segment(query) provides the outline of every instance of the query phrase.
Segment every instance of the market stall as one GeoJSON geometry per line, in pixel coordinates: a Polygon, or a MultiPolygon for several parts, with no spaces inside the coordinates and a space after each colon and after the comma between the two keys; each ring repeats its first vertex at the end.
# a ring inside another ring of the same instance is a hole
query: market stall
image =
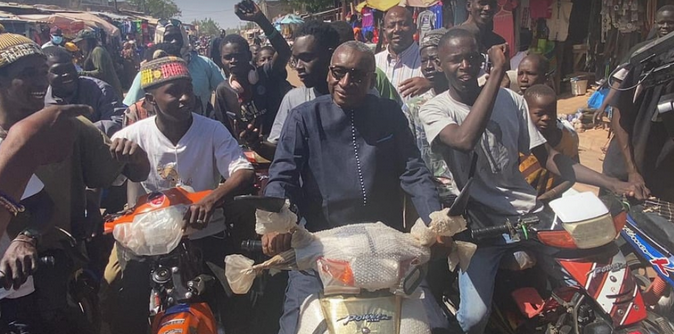
{"type": "Polygon", "coordinates": [[[281,33],[286,39],[292,38],[293,32],[300,24],[304,23],[304,20],[300,16],[293,14],[288,14],[283,16],[275,21],[274,25],[281,33]]]}

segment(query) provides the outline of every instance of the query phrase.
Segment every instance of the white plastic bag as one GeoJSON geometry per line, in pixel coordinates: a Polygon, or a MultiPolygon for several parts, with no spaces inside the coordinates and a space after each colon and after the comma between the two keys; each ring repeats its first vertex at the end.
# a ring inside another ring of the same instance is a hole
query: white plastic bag
{"type": "Polygon", "coordinates": [[[189,206],[186,205],[175,205],[167,208],[142,214],[135,217],[133,223],[119,224],[114,228],[113,233],[114,239],[124,247],[139,256],[154,256],[167,254],[174,250],[178,245],[183,235],[183,221],[184,215],[189,206]]]}
{"type": "Polygon", "coordinates": [[[236,254],[232,255],[225,256],[225,274],[228,283],[233,293],[238,294],[246,294],[253,284],[256,274],[252,267],[253,267],[254,261],[242,255],[236,254]]]}
{"type": "Polygon", "coordinates": [[[256,209],[256,226],[255,230],[258,235],[263,235],[269,233],[287,233],[297,226],[298,219],[296,214],[289,210],[290,204],[289,199],[286,199],[285,203],[281,210],[277,213],[256,209]]]}

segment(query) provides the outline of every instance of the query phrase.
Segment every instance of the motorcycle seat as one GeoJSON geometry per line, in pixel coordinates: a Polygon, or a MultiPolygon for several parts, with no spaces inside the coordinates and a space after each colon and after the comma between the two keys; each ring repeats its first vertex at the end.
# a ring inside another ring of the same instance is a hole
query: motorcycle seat
{"type": "Polygon", "coordinates": [[[644,213],[640,206],[632,209],[629,213],[636,223],[638,228],[639,228],[651,238],[655,240],[660,245],[670,252],[674,252],[674,224],[666,219],[654,213],[644,213]]]}

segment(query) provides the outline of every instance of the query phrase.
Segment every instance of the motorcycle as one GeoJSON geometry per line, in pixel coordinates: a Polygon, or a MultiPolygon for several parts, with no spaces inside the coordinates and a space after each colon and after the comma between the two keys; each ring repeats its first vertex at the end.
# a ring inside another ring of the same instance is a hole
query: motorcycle
{"type": "MultiPolygon", "coordinates": [[[[588,192],[552,200],[549,205],[555,215],[553,220],[546,212],[519,217],[516,221],[505,221],[504,225],[471,229],[472,238],[478,240],[506,237],[515,242],[512,253],[506,253],[496,280],[493,310],[488,327],[492,332],[509,333],[583,333],[671,333],[673,326],[647,310],[640,290],[631,273],[624,256],[614,241],[625,225],[626,215],[619,203],[610,203],[611,211],[593,194],[588,192]],[[548,260],[547,270],[535,265],[537,260],[548,260]],[[531,250],[535,250],[539,256],[535,256],[531,250]]],[[[452,306],[456,305],[458,290],[454,296],[446,296],[445,302],[452,306]]]]}
{"type": "Polygon", "coordinates": [[[672,217],[672,204],[656,199],[648,199],[646,203],[630,206],[627,216],[627,222],[620,234],[626,242],[625,252],[630,253],[627,265],[629,266],[643,291],[645,304],[651,308],[657,313],[670,319],[674,318],[673,313],[672,287],[674,287],[674,256],[672,252],[674,248],[674,225],[672,217]],[[651,279],[646,271],[647,267],[657,274],[651,279]]]}
{"type": "Polygon", "coordinates": [[[172,188],[166,191],[151,193],[141,197],[133,209],[109,219],[105,224],[104,231],[107,235],[112,233],[118,245],[120,265],[124,266],[129,259],[141,259],[149,263],[151,280],[150,313],[152,319],[151,334],[185,333],[217,334],[217,325],[213,312],[203,298],[210,285],[214,283],[215,278],[209,275],[199,274],[195,265],[200,261],[191,249],[186,235],[190,231],[183,233],[182,221],[186,208],[204,198],[210,191],[193,193],[181,188],[172,188]]]}
{"type": "MultiPolygon", "coordinates": [[[[314,233],[309,232],[295,222],[297,217],[293,216],[289,221],[289,231],[293,234],[292,249],[282,253],[260,264],[254,265],[254,261],[241,255],[231,255],[225,258],[225,274],[230,286],[235,293],[243,294],[249,290],[257,276],[268,270],[286,270],[315,271],[323,284],[323,291],[309,296],[301,306],[297,333],[344,334],[348,333],[427,334],[431,333],[419,286],[425,275],[423,267],[430,258],[430,248],[421,244],[412,234],[400,232],[381,223],[368,223],[348,225],[314,233]]],[[[270,212],[279,212],[286,200],[277,198],[260,198],[256,208],[270,212]]],[[[254,245],[256,241],[247,241],[244,249],[254,245]]]]}

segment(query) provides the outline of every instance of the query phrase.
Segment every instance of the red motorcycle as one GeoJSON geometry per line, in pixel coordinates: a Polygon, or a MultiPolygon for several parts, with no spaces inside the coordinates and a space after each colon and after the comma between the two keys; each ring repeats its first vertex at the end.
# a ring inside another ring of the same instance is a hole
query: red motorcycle
{"type": "MultiPolygon", "coordinates": [[[[515,242],[512,251],[505,255],[496,279],[492,311],[487,333],[543,333],[547,334],[568,333],[582,334],[601,333],[670,333],[673,327],[666,321],[667,328],[662,328],[662,319],[647,309],[639,288],[630,272],[625,258],[614,241],[626,223],[626,214],[619,203],[612,204],[610,211],[593,193],[582,193],[553,201],[549,204],[555,212],[551,215],[539,214],[523,216],[514,221],[507,221],[499,226],[472,229],[472,238],[482,240],[506,236],[515,242]],[[535,266],[544,258],[548,260],[548,266],[535,266]]],[[[458,292],[444,296],[445,304],[451,309],[458,304],[458,292]]]]}

